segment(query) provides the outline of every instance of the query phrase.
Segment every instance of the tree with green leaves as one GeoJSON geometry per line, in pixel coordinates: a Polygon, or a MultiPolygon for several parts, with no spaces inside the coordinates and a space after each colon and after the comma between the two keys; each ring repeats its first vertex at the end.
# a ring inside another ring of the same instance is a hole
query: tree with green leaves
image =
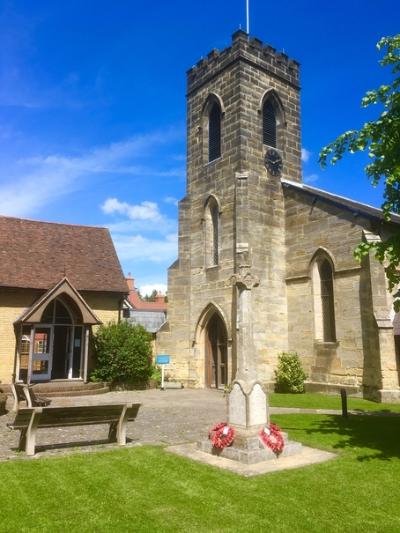
{"type": "MultiPolygon", "coordinates": [[[[400,34],[395,36],[382,38],[377,45],[378,50],[382,50],[384,54],[380,64],[391,68],[393,80],[390,84],[380,86],[377,90],[368,91],[362,100],[361,105],[365,107],[377,104],[381,107],[380,115],[374,120],[365,123],[361,129],[348,131],[342,134],[334,141],[322,149],[319,161],[324,168],[329,160],[334,165],[341,159],[346,152],[353,153],[367,150],[371,161],[365,168],[366,174],[373,186],[383,181],[384,188],[382,208],[384,219],[390,222],[392,213],[400,214],[400,34]]],[[[400,311],[400,229],[382,242],[361,242],[354,252],[355,256],[359,261],[371,251],[384,266],[389,288],[394,294],[394,306],[396,311],[400,311]]]]}

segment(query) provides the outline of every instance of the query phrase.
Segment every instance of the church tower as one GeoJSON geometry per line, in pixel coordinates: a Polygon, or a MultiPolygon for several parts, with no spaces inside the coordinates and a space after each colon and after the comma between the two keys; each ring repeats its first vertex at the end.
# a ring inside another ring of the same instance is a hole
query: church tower
{"type": "Polygon", "coordinates": [[[179,203],[179,259],[169,268],[168,307],[168,321],[157,336],[157,351],[171,354],[174,378],[189,386],[225,387],[236,377],[237,330],[241,321],[250,319],[259,379],[265,383],[271,381],[278,354],[287,349],[288,330],[285,276],[285,220],[281,178],[301,181],[300,105],[299,63],[241,31],[233,34],[231,46],[222,51],[213,50],[187,73],[187,189],[185,198],[179,203]],[[251,283],[252,297],[251,316],[241,317],[238,312],[236,282],[251,283]]]}

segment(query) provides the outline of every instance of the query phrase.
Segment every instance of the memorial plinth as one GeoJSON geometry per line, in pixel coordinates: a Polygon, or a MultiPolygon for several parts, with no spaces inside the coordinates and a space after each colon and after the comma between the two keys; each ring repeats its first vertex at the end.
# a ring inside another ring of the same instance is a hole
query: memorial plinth
{"type": "MultiPolygon", "coordinates": [[[[228,422],[235,430],[235,437],[232,445],[222,449],[215,449],[210,441],[205,439],[198,443],[198,448],[202,451],[248,464],[252,464],[278,458],[271,449],[266,447],[259,436],[260,430],[266,426],[269,422],[267,396],[261,383],[257,378],[256,350],[254,345],[253,322],[252,289],[259,285],[258,279],[253,276],[248,268],[244,268],[241,273],[230,277],[230,283],[237,289],[237,332],[236,336],[237,354],[237,372],[236,377],[231,386],[228,401],[228,422]]],[[[302,444],[288,441],[286,433],[284,436],[284,448],[280,456],[287,456],[301,453],[302,444]]]]}

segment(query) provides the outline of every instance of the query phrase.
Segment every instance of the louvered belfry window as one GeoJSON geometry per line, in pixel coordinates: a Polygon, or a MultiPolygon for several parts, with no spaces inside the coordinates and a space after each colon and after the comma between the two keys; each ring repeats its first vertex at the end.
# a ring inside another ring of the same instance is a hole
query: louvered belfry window
{"type": "Polygon", "coordinates": [[[332,268],[328,260],[325,259],[319,266],[321,289],[322,318],[323,324],[323,340],[326,342],[333,342],[336,340],[335,323],[334,303],[333,280],[333,275],[332,268]]]}
{"type": "Polygon", "coordinates": [[[276,117],[274,108],[271,102],[268,101],[264,103],[263,110],[263,143],[271,147],[276,148],[277,142],[276,121],[276,117]]]}
{"type": "Polygon", "coordinates": [[[218,104],[214,103],[210,111],[209,118],[209,162],[213,161],[221,156],[221,110],[218,104]]]}

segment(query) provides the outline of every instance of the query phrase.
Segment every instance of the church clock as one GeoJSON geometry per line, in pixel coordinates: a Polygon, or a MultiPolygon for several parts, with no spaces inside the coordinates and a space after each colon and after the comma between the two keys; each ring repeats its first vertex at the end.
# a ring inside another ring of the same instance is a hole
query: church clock
{"type": "Polygon", "coordinates": [[[273,176],[277,176],[281,174],[282,170],[282,159],[280,155],[277,150],[271,148],[267,150],[265,157],[265,165],[267,169],[273,176]]]}

